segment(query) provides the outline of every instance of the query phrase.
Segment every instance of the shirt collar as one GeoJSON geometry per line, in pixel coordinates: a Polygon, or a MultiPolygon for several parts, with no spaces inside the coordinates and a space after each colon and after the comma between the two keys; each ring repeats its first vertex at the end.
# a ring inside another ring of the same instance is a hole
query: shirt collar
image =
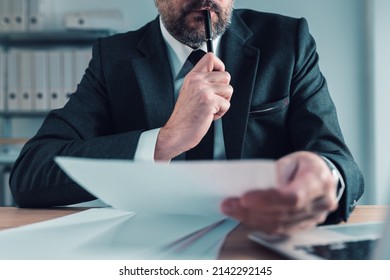
{"type": "MultiPolygon", "coordinates": [[[[167,45],[168,54],[171,66],[172,75],[175,79],[183,66],[188,57],[194,49],[182,43],[176,39],[168,32],[163,23],[160,16],[160,27],[162,34],[163,38],[167,45]]],[[[218,57],[219,54],[219,48],[221,36],[219,36],[212,41],[214,49],[218,57]]],[[[207,52],[207,47],[205,42],[199,49],[201,49],[207,52]]]]}

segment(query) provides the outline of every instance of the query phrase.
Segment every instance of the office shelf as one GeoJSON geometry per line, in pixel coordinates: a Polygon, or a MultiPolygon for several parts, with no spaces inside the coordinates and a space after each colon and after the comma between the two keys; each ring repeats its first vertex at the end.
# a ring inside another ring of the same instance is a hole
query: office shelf
{"type": "Polygon", "coordinates": [[[66,97],[56,103],[56,99],[49,99],[55,96],[58,98],[59,94],[70,94],[76,89],[76,85],[82,77],[83,72],[87,66],[87,62],[90,58],[92,45],[97,38],[105,37],[113,33],[111,30],[88,30],[84,31],[70,31],[52,32],[48,31],[30,32],[14,32],[0,33],[0,51],[5,54],[3,58],[7,56],[7,60],[0,62],[6,67],[0,70],[0,74],[2,74],[0,94],[1,101],[0,120],[1,129],[0,134],[0,205],[12,205],[12,196],[9,189],[8,180],[11,168],[18,157],[23,146],[29,139],[14,139],[15,133],[30,137],[35,133],[33,129],[25,131],[16,132],[14,127],[18,125],[28,128],[33,119],[38,121],[43,120],[50,110],[63,106],[66,102],[66,97]],[[36,78],[37,69],[31,68],[30,72],[18,72],[33,66],[32,61],[28,62],[27,67],[22,67],[21,56],[29,56],[28,60],[32,59],[36,53],[44,53],[43,65],[48,69],[54,65],[58,65],[58,73],[59,80],[63,79],[67,73],[67,77],[73,76],[67,79],[66,93],[65,91],[65,81],[57,81],[60,86],[50,89],[49,82],[51,71],[47,70],[47,80],[45,81],[46,87],[43,91],[45,98],[49,98],[45,106],[39,107],[32,104],[36,104],[31,100],[31,106],[26,106],[26,103],[14,103],[10,106],[7,99],[9,93],[14,93],[16,87],[19,95],[22,91],[29,93],[32,100],[33,86],[33,82],[30,82],[30,91],[20,85],[25,77],[36,78]],[[18,60],[13,67],[19,69],[11,74],[9,73],[8,55],[18,53],[18,60]],[[18,78],[13,80],[14,84],[11,90],[8,84],[9,79],[9,75],[13,75],[18,78]],[[57,64],[50,64],[49,59],[51,55],[58,57],[57,64]],[[61,72],[64,68],[64,61],[74,61],[72,65],[66,64],[68,72],[61,72]],[[44,112],[37,108],[45,108],[44,112]],[[60,57],[65,57],[65,52],[67,55],[67,59],[60,57]],[[18,110],[18,108],[24,108],[24,110],[18,110]],[[54,100],[53,104],[49,103],[54,100]],[[83,57],[87,52],[87,56],[83,57]]]}
{"type": "MultiPolygon", "coordinates": [[[[80,49],[92,45],[94,41],[98,38],[107,36],[113,33],[111,30],[95,30],[75,31],[69,30],[71,31],[62,31],[58,32],[50,31],[22,32],[12,32],[0,33],[0,47],[7,53],[13,49],[20,50],[41,50],[48,51],[48,49],[59,49],[63,48],[80,49]]],[[[18,111],[5,109],[5,110],[0,111],[0,117],[3,121],[3,130],[2,137],[13,137],[9,134],[10,130],[10,119],[15,118],[30,118],[45,117],[49,111],[18,111]]],[[[8,86],[6,85],[5,91],[7,91],[8,86]]],[[[2,103],[7,103],[4,99],[2,103]]],[[[5,99],[7,97],[3,96],[1,97],[5,99]]]]}
{"type": "MultiPolygon", "coordinates": [[[[9,53],[13,50],[30,51],[41,51],[48,52],[67,49],[76,51],[85,49],[91,47],[94,41],[98,38],[109,36],[115,32],[108,30],[70,30],[56,31],[0,32],[0,50],[2,49],[5,54],[9,53]]],[[[4,141],[13,142],[13,137],[12,133],[13,129],[13,124],[12,120],[17,119],[21,119],[27,121],[34,119],[44,118],[52,108],[44,111],[26,110],[7,110],[6,105],[0,112],[1,131],[0,132],[0,164],[5,163],[12,163],[16,158],[15,153],[10,151],[11,143],[4,144],[4,141]]],[[[6,93],[9,88],[5,79],[5,87],[3,93],[3,104],[6,104],[6,93]]],[[[75,86],[79,81],[74,80],[75,86]]],[[[47,92],[47,96],[51,93],[47,92]]],[[[76,78],[81,79],[81,76],[76,78]]]]}
{"type": "Polygon", "coordinates": [[[0,33],[0,45],[6,48],[11,47],[21,47],[61,45],[61,46],[78,45],[89,45],[98,38],[107,36],[114,33],[109,30],[104,30],[96,31],[98,30],[88,31],[62,31],[56,32],[52,31],[32,32],[22,32],[4,33],[0,33]]]}
{"type": "Polygon", "coordinates": [[[48,111],[0,111],[0,118],[29,118],[44,117],[50,112],[48,111]]]}

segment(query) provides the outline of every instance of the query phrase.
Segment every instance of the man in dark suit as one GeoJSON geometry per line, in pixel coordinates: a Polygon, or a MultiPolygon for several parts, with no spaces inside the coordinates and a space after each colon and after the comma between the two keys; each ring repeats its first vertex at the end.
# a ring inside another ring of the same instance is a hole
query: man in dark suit
{"type": "Polygon", "coordinates": [[[262,158],[277,159],[278,185],[272,190],[248,192],[241,197],[227,198],[220,207],[223,212],[249,226],[271,233],[289,233],[325,222],[337,222],[347,219],[363,192],[363,178],[344,142],[338,123],[335,109],[328,92],[326,82],[319,69],[314,40],[310,35],[305,20],[245,10],[233,10],[234,0],[155,0],[160,16],[137,31],[101,39],[94,45],[93,58],[76,91],[64,108],[51,112],[38,132],[25,146],[14,167],[10,182],[16,203],[22,207],[42,207],[71,204],[94,199],[91,195],[78,186],[57,167],[52,159],[56,156],[67,156],[165,161],[185,157],[201,145],[209,131],[213,132],[213,159],[245,159],[262,158]],[[188,63],[186,59],[193,49],[205,49],[205,19],[202,13],[206,9],[210,10],[216,54],[208,53],[187,73],[184,69],[188,63]]]}

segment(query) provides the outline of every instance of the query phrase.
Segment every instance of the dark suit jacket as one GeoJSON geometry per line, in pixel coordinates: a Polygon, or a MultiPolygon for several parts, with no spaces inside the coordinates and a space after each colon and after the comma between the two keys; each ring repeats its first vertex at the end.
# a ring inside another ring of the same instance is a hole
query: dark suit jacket
{"type": "MultiPolygon", "coordinates": [[[[227,159],[268,158],[277,159],[289,153],[300,150],[312,151],[327,157],[338,167],[346,182],[347,187],[340,203],[340,209],[331,217],[335,221],[347,218],[363,191],[363,180],[361,174],[345,144],[339,126],[334,106],[328,92],[326,82],[319,69],[315,43],[310,34],[305,20],[245,10],[235,10],[230,27],[223,36],[221,42],[221,58],[232,77],[231,85],[234,89],[230,111],[222,118],[227,159]]],[[[65,107],[51,112],[38,132],[25,146],[14,167],[10,182],[16,203],[22,207],[43,207],[70,204],[93,199],[93,197],[78,186],[61,171],[52,160],[56,155],[98,158],[132,159],[141,133],[146,130],[161,127],[165,124],[174,108],[173,85],[166,47],[161,34],[158,18],[138,30],[98,40],[93,49],[93,58],[75,93],[65,107]]]]}

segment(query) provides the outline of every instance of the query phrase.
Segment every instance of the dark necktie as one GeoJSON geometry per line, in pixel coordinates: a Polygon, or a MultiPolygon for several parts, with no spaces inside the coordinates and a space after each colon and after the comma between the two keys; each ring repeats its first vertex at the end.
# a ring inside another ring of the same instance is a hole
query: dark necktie
{"type": "MultiPolygon", "coordinates": [[[[197,146],[190,150],[186,152],[186,160],[202,160],[213,159],[214,132],[214,122],[212,122],[210,127],[208,131],[201,141],[197,146]]],[[[192,66],[195,66],[198,62],[206,53],[202,50],[196,50],[191,53],[187,60],[191,62],[192,66]]]]}

